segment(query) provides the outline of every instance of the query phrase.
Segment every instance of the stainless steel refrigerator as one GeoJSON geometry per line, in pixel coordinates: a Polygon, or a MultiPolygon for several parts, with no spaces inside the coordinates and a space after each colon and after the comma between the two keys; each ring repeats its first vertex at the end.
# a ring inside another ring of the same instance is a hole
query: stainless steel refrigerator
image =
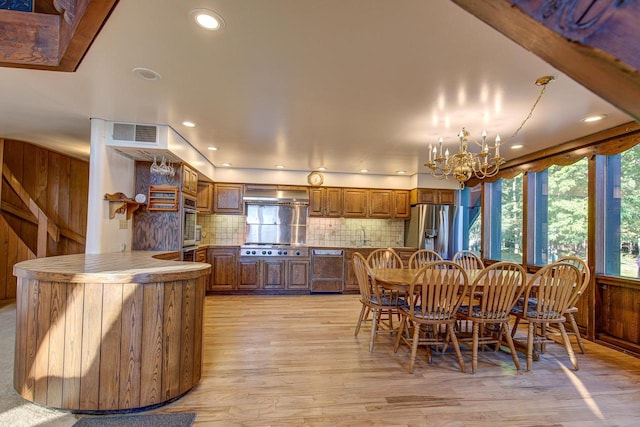
{"type": "Polygon", "coordinates": [[[444,259],[450,260],[455,252],[458,251],[456,234],[457,206],[451,205],[443,205],[422,204],[411,207],[411,219],[405,222],[405,246],[410,247],[416,247],[419,249],[429,249],[434,250],[440,254],[444,259]]]}

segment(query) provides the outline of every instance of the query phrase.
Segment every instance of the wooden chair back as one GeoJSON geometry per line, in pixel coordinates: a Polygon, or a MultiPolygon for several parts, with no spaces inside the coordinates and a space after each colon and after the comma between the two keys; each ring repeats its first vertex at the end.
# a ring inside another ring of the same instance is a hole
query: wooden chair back
{"type": "Polygon", "coordinates": [[[478,255],[473,252],[469,250],[463,250],[456,252],[452,258],[452,262],[461,265],[466,271],[475,270],[481,270],[484,268],[484,264],[482,260],[478,255]]]}
{"type": "Polygon", "coordinates": [[[356,252],[353,256],[352,262],[359,288],[361,300],[365,303],[370,303],[372,300],[373,291],[372,280],[374,280],[371,274],[366,260],[362,254],[356,252]]]}
{"type": "Polygon", "coordinates": [[[543,267],[530,278],[525,293],[525,301],[535,301],[535,304],[527,304],[527,313],[525,317],[545,321],[559,320],[563,317],[563,313],[570,307],[570,303],[574,300],[575,293],[579,290],[582,279],[580,272],[575,266],[564,262],[556,262],[543,267]],[[536,297],[531,300],[530,297],[536,297]]]}
{"type": "Polygon", "coordinates": [[[488,267],[484,268],[474,280],[470,288],[469,295],[475,295],[478,290],[480,297],[476,304],[470,304],[469,316],[487,320],[492,320],[496,321],[509,319],[509,314],[511,310],[525,291],[525,283],[526,273],[522,266],[512,262],[498,262],[488,267]]]}
{"type": "Polygon", "coordinates": [[[402,260],[398,254],[390,248],[385,249],[377,249],[371,252],[367,258],[367,265],[371,268],[403,268],[402,260]]]}
{"type": "Polygon", "coordinates": [[[418,269],[425,266],[429,263],[433,262],[442,261],[443,259],[440,254],[435,251],[426,249],[422,249],[417,251],[412,254],[409,260],[409,268],[418,269]]]}
{"type": "Polygon", "coordinates": [[[577,302],[582,295],[586,290],[590,282],[590,271],[585,261],[577,257],[572,256],[569,256],[561,258],[556,262],[562,262],[570,264],[575,266],[581,274],[582,280],[577,290],[574,294],[574,298],[570,303],[569,307],[575,306],[577,302]]]}
{"type": "Polygon", "coordinates": [[[437,261],[426,265],[418,271],[410,287],[410,296],[418,293],[418,298],[408,298],[410,308],[409,313],[412,318],[418,318],[422,321],[436,323],[448,320],[455,320],[457,311],[469,288],[468,276],[462,267],[450,261],[437,261]]]}

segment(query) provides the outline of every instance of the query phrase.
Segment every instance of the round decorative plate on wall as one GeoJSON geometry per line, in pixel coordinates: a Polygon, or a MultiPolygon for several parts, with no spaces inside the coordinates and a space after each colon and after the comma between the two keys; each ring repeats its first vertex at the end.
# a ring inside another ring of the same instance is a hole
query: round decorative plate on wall
{"type": "Polygon", "coordinates": [[[313,171],[307,176],[307,180],[310,185],[313,186],[319,186],[323,184],[324,180],[324,178],[323,174],[317,171],[313,171]]]}

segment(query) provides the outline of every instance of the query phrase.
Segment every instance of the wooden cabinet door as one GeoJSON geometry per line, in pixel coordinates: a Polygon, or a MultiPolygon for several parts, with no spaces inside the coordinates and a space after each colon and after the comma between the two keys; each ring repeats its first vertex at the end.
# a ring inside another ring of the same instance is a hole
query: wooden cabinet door
{"type": "Polygon", "coordinates": [[[369,203],[368,218],[391,218],[393,211],[393,190],[387,190],[371,189],[369,192],[369,203]]]}
{"type": "Polygon", "coordinates": [[[286,285],[287,289],[298,290],[302,290],[309,289],[309,276],[310,260],[287,260],[286,285]]]}
{"type": "Polygon", "coordinates": [[[343,191],[342,188],[326,188],[325,205],[325,211],[324,215],[327,217],[341,217],[343,213],[343,200],[342,195],[343,191]]]}
{"type": "Polygon", "coordinates": [[[262,289],[285,289],[285,260],[276,260],[268,259],[263,261],[262,262],[262,289]]]}
{"type": "Polygon", "coordinates": [[[343,189],[343,216],[346,218],[366,218],[367,214],[369,196],[368,198],[369,191],[365,189],[343,189]]]}
{"type": "Polygon", "coordinates": [[[417,203],[422,204],[439,204],[438,189],[418,189],[418,196],[417,203]]]}
{"type": "Polygon", "coordinates": [[[261,276],[260,273],[260,262],[254,259],[246,260],[239,260],[239,271],[238,290],[256,290],[260,288],[260,284],[259,280],[261,276]]]}
{"type": "Polygon", "coordinates": [[[202,213],[208,214],[213,213],[213,183],[204,182],[202,183],[198,183],[197,200],[197,212],[202,213]]]}
{"type": "Polygon", "coordinates": [[[225,249],[216,248],[214,249],[209,248],[207,256],[208,261],[212,268],[211,278],[208,289],[210,291],[227,291],[236,289],[237,250],[233,248],[225,249]]]}
{"type": "Polygon", "coordinates": [[[309,188],[309,201],[308,216],[316,216],[320,217],[324,216],[324,201],[325,197],[326,189],[322,188],[309,188]]]}
{"type": "Polygon", "coordinates": [[[187,166],[183,164],[182,173],[182,192],[188,194],[195,196],[197,195],[197,173],[187,166]]]}
{"type": "Polygon", "coordinates": [[[224,184],[214,183],[214,198],[213,213],[240,214],[244,214],[244,205],[243,200],[244,186],[241,184],[224,184]]]}
{"type": "Polygon", "coordinates": [[[400,219],[410,219],[410,192],[407,190],[393,190],[393,207],[394,211],[393,214],[393,218],[400,219]]]}

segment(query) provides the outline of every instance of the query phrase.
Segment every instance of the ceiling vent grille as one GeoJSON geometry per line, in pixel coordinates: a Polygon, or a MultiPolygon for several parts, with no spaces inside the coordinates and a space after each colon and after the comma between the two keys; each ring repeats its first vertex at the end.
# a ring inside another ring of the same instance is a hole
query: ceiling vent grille
{"type": "Polygon", "coordinates": [[[142,142],[149,143],[157,143],[157,127],[153,125],[127,124],[126,123],[113,123],[113,140],[142,142]]]}

